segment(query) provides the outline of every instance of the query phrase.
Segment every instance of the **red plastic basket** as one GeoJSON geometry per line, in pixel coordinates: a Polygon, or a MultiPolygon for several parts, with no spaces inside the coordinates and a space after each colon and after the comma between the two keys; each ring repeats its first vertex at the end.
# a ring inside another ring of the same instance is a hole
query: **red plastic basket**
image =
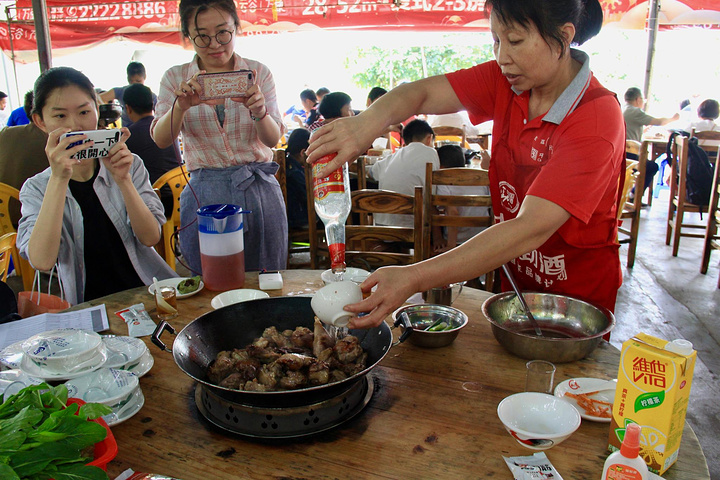
{"type": "MultiPolygon", "coordinates": [[[[95,422],[103,426],[107,432],[106,438],[102,441],[95,444],[94,451],[94,460],[87,465],[90,465],[99,467],[106,471],[107,471],[107,464],[116,457],[118,450],[118,446],[110,428],[102,418],[98,418],[90,421],[95,422]]],[[[83,400],[75,398],[69,398],[67,404],[77,404],[81,406],[85,404],[83,400]]]]}

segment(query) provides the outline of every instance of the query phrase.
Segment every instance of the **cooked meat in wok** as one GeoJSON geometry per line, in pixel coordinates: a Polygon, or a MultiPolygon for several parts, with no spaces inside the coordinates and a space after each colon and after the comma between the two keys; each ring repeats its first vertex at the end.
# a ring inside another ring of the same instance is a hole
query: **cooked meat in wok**
{"type": "Polygon", "coordinates": [[[356,337],[349,335],[335,342],[327,333],[320,322],[316,318],[313,332],[305,327],[279,332],[274,326],[265,329],[262,336],[243,348],[230,351],[221,351],[208,369],[208,377],[210,381],[222,387],[239,390],[252,391],[270,391],[291,390],[337,382],[349,377],[364,370],[367,364],[367,354],[360,345],[356,337]]]}

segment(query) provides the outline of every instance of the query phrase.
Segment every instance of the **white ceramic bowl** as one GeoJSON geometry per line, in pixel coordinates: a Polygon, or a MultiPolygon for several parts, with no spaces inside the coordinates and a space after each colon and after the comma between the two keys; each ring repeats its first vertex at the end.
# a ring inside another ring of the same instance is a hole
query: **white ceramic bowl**
{"type": "Polygon", "coordinates": [[[211,306],[215,309],[221,308],[230,305],[243,302],[245,301],[269,297],[268,293],[260,290],[250,289],[237,289],[224,292],[214,297],[211,302],[211,306]]]}
{"type": "Polygon", "coordinates": [[[25,341],[23,349],[28,358],[37,366],[49,372],[59,373],[71,371],[79,365],[93,358],[98,352],[102,343],[102,337],[93,331],[66,328],[43,332],[32,337],[25,341]]]}
{"type": "Polygon", "coordinates": [[[108,352],[108,358],[104,366],[107,368],[115,368],[124,370],[128,370],[140,363],[142,356],[148,349],[142,339],[126,336],[116,336],[110,335],[102,337],[103,341],[108,352]]]}
{"type": "Polygon", "coordinates": [[[350,281],[343,281],[329,284],[323,287],[315,293],[311,300],[311,306],[315,314],[322,322],[339,327],[345,327],[354,315],[344,310],[344,306],[360,302],[363,298],[362,291],[358,285],[350,281]]]}
{"type": "MultiPolygon", "coordinates": [[[[357,284],[361,279],[363,280],[371,274],[366,270],[352,267],[348,267],[345,272],[343,276],[343,281],[353,281],[357,284]]],[[[331,268],[322,272],[321,278],[325,285],[332,283],[337,281],[335,274],[333,274],[331,268]]]]}
{"type": "Polygon", "coordinates": [[[129,372],[121,370],[106,368],[102,368],[89,374],[69,380],[65,384],[68,389],[68,393],[69,397],[79,398],[87,402],[101,403],[109,406],[113,406],[130,395],[139,386],[139,380],[137,376],[129,372]]]}
{"type": "Polygon", "coordinates": [[[524,447],[534,450],[546,450],[564,441],[580,427],[581,417],[577,410],[569,403],[552,395],[534,392],[522,392],[507,397],[500,402],[497,409],[498,416],[508,432],[524,447]]]}

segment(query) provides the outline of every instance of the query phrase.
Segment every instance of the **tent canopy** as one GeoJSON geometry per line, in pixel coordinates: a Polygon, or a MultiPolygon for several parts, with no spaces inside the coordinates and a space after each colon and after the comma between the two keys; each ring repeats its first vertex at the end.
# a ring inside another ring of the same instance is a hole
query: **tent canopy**
{"type": "MultiPolygon", "coordinates": [[[[484,16],[485,0],[235,0],[240,14],[242,35],[252,35],[318,29],[332,30],[347,29],[403,30],[422,31],[487,31],[488,23],[484,16]]],[[[111,39],[125,38],[144,43],[156,42],[186,46],[179,32],[178,2],[161,0],[139,1],[104,0],[47,0],[49,30],[53,50],[57,55],[59,49],[89,47],[111,39]]],[[[37,60],[37,43],[31,0],[17,0],[15,7],[9,7],[9,22],[0,25],[0,48],[19,62],[37,60]]],[[[716,0],[663,0],[659,28],[664,28],[688,24],[720,24],[720,14],[716,0]]],[[[623,28],[645,28],[648,1],[620,0],[600,0],[604,10],[606,24],[623,28]]]]}

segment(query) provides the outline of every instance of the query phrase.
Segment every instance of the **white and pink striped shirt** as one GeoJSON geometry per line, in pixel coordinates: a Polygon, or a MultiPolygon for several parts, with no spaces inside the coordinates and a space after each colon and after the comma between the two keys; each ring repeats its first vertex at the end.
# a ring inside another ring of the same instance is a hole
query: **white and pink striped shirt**
{"type": "MultiPolygon", "coordinates": [[[[272,162],[272,150],[259,140],[256,129],[256,122],[251,119],[249,110],[241,103],[225,99],[225,117],[223,127],[219,122],[213,105],[201,104],[186,110],[182,125],[184,160],[189,171],[204,168],[217,169],[254,162],[272,162]]],[[[170,110],[176,97],[174,91],[181,82],[190,78],[200,71],[196,55],[192,62],[172,67],[166,71],[161,81],[155,117],[151,127],[153,133],[158,120],[170,110]]],[[[271,72],[263,63],[243,58],[236,53],[234,57],[234,70],[247,69],[256,70],[256,80],[264,95],[268,114],[280,126],[281,134],[285,130],[277,104],[275,85],[271,72]]]]}

